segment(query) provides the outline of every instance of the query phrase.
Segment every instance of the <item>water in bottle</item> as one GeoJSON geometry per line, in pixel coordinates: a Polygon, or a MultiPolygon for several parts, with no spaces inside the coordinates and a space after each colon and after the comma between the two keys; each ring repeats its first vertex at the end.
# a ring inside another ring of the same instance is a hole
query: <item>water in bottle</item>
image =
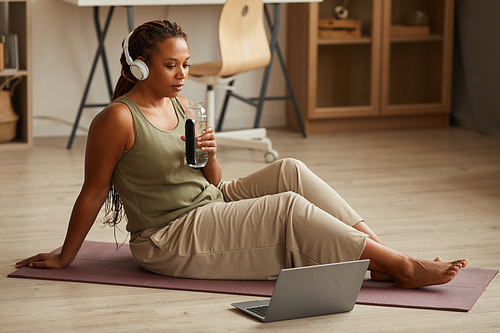
{"type": "Polygon", "coordinates": [[[201,101],[189,101],[189,106],[186,111],[185,124],[186,150],[186,160],[189,166],[193,168],[201,168],[205,166],[208,160],[208,152],[203,151],[200,147],[196,145],[196,138],[202,135],[203,130],[207,129],[207,118],[205,109],[201,106],[201,101]]]}

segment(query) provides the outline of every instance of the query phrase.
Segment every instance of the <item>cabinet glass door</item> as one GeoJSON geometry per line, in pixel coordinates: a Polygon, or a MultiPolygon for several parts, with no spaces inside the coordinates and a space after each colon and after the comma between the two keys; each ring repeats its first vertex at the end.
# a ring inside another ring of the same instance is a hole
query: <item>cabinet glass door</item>
{"type": "Polygon", "coordinates": [[[349,1],[339,0],[325,0],[319,4],[318,16],[319,22],[317,46],[317,91],[315,115],[332,115],[349,117],[353,116],[372,115],[377,113],[380,48],[380,26],[379,17],[380,0],[353,0],[349,1]],[[334,24],[354,25],[357,27],[322,28],[322,22],[336,18],[335,7],[345,4],[348,11],[348,18],[344,20],[337,20],[334,24]],[[362,30],[359,35],[352,35],[352,31],[358,27],[362,30]]]}
{"type": "Polygon", "coordinates": [[[447,28],[450,18],[450,1],[444,0],[415,0],[393,1],[387,0],[384,4],[384,16],[383,75],[382,104],[383,113],[389,114],[406,113],[429,113],[442,112],[450,82],[445,80],[451,68],[451,60],[447,60],[450,56],[445,52],[451,52],[450,48],[445,47],[445,40],[452,40],[446,35],[453,33],[447,28]]]}

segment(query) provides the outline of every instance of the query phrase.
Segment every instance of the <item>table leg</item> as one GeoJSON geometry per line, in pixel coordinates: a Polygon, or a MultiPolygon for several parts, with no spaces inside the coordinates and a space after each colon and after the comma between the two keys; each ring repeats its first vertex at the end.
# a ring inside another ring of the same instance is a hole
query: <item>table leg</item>
{"type": "Polygon", "coordinates": [[[67,149],[71,149],[73,142],[79,123],[83,109],[90,107],[103,107],[108,104],[86,104],[86,102],[95,71],[100,58],[102,58],[108,91],[111,99],[113,93],[109,71],[109,68],[105,51],[104,42],[114,10],[114,5],[109,8],[107,17],[105,23],[104,28],[101,30],[99,19],[99,6],[94,6],[94,22],[98,41],[98,45],[88,78],[77,114],[67,146],[67,149]]]}
{"type": "Polygon", "coordinates": [[[129,31],[132,31],[135,27],[134,23],[134,19],[133,6],[125,6],[127,10],[127,19],[128,27],[129,31]]]}
{"type": "Polygon", "coordinates": [[[277,39],[279,30],[280,18],[280,3],[274,3],[274,19],[272,22],[269,13],[267,9],[267,5],[264,6],[265,14],[271,33],[271,40],[270,44],[271,56],[271,63],[266,67],[261,88],[261,92],[258,101],[257,111],[254,124],[254,128],[258,128],[259,126],[264,100],[290,99],[293,104],[295,112],[303,137],[306,137],[305,129],[302,120],[291,84],[289,78],[283,57],[277,39]],[[277,54],[290,96],[270,98],[265,97],[271,69],[271,67],[275,52],[277,54]]]}

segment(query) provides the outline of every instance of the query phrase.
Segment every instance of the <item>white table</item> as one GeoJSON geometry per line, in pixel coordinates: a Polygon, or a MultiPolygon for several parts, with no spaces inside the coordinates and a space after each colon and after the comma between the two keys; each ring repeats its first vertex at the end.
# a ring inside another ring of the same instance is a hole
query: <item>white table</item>
{"type": "MultiPolygon", "coordinates": [[[[100,58],[102,59],[103,65],[110,101],[112,100],[113,91],[107,58],[104,45],[104,42],[114,10],[115,6],[123,6],[127,8],[127,15],[128,27],[131,32],[134,28],[133,17],[133,6],[172,5],[220,5],[225,4],[226,0],[117,0],[60,0],[81,7],[94,7],[94,23],[97,35],[98,45],[91,70],[87,81],[80,105],[66,149],[71,149],[73,142],[83,109],[91,107],[103,107],[109,104],[87,104],[86,101],[97,65],[100,58]],[[99,9],[104,6],[109,6],[108,14],[103,27],[101,27],[99,16],[99,9]]],[[[274,7],[274,20],[271,21],[266,6],[264,7],[267,21],[269,25],[271,33],[271,40],[270,44],[272,59],[275,52],[277,53],[282,69],[290,96],[280,97],[265,97],[272,62],[266,67],[262,84],[260,97],[254,100],[258,100],[257,108],[257,112],[253,128],[257,128],[259,124],[264,100],[291,99],[294,105],[296,115],[304,137],[306,136],[305,131],[285,66],[283,57],[278,44],[277,39],[280,17],[280,3],[322,2],[324,0],[262,0],[266,4],[272,4],[274,7]]]]}
{"type": "MultiPolygon", "coordinates": [[[[139,6],[162,5],[211,5],[224,4],[227,0],[143,0],[145,1],[137,0],[60,0],[82,7],[87,6],[139,6]]],[[[262,2],[271,4],[280,3],[293,3],[316,2],[321,2],[324,0],[265,0],[262,2]]]]}

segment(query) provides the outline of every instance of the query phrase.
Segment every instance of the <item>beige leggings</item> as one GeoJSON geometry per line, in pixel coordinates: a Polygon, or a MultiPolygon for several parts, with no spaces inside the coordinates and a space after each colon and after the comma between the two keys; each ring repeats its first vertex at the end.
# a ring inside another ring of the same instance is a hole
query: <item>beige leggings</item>
{"type": "Polygon", "coordinates": [[[164,275],[178,277],[206,279],[252,279],[259,280],[275,278],[282,268],[286,268],[355,260],[359,259],[365,247],[367,235],[356,230],[351,226],[363,220],[333,189],[314,174],[302,162],[292,159],[283,159],[275,162],[243,178],[220,183],[218,187],[224,195],[226,202],[209,204],[194,210],[167,225],[145,230],[129,244],[137,263],[146,269],[164,275]]]}

